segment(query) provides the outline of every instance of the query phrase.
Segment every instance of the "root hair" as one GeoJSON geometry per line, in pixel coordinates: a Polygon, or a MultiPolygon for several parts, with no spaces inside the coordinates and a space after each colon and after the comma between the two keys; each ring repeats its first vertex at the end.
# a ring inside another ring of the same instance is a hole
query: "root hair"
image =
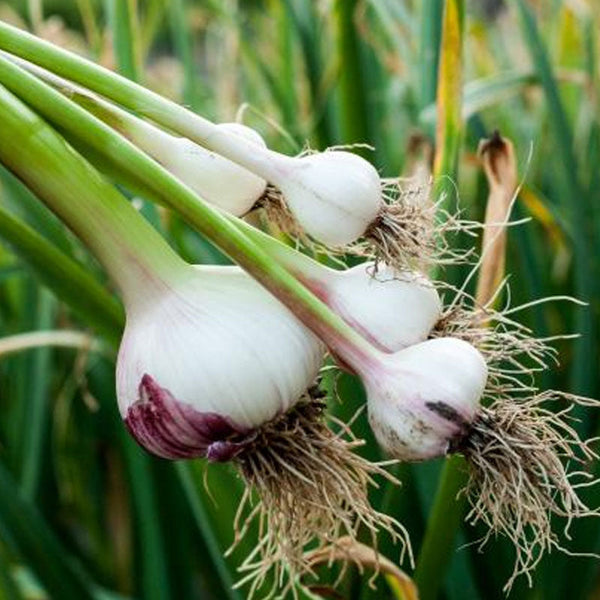
{"type": "MultiPolygon", "coordinates": [[[[401,270],[427,270],[434,265],[460,264],[468,262],[474,250],[456,249],[447,239],[449,235],[461,231],[473,236],[482,228],[482,224],[460,218],[458,211],[453,213],[443,208],[444,198],[435,203],[430,202],[430,184],[410,179],[382,179],[382,188],[385,201],[380,213],[367,229],[362,238],[347,246],[333,247],[326,246],[307,235],[291,213],[280,191],[269,183],[264,193],[254,206],[253,210],[258,211],[266,227],[276,234],[283,233],[291,237],[298,245],[309,249],[312,253],[337,258],[351,253],[377,262],[381,262],[401,270]]],[[[328,150],[339,149],[335,147],[328,150]]]]}
{"type": "Polygon", "coordinates": [[[372,463],[353,452],[365,442],[355,438],[347,425],[335,419],[338,432],[333,432],[325,422],[325,404],[320,400],[305,398],[290,411],[262,427],[249,447],[236,458],[236,464],[248,486],[237,511],[233,549],[253,526],[258,526],[259,543],[238,569],[244,575],[237,585],[250,584],[250,597],[263,587],[272,573],[272,587],[264,597],[284,596],[291,591],[296,596],[295,582],[302,576],[314,575],[307,549],[330,547],[334,553],[337,540],[345,536],[355,540],[361,527],[370,535],[372,547],[377,548],[377,534],[385,530],[400,546],[402,555],[408,553],[412,564],[412,554],[406,530],[395,519],[372,509],[368,499],[368,487],[377,485],[373,477],[379,476],[398,483],[384,468],[387,463],[372,463]]]}
{"type": "MultiPolygon", "coordinates": [[[[487,394],[495,398],[513,399],[515,395],[529,396],[537,391],[535,380],[535,374],[558,364],[558,351],[548,342],[559,339],[569,339],[569,335],[557,336],[553,338],[536,338],[531,329],[512,318],[513,314],[520,311],[523,307],[510,307],[510,298],[502,309],[497,310],[491,306],[507,285],[503,282],[486,305],[481,305],[471,296],[462,290],[456,291],[456,297],[444,311],[430,337],[444,337],[449,336],[464,340],[477,348],[485,358],[488,370],[487,394]]],[[[539,302],[553,300],[549,298],[539,302]]]]}
{"type": "Polygon", "coordinates": [[[395,178],[382,180],[383,194],[386,201],[379,215],[366,231],[364,241],[355,244],[345,251],[354,252],[395,267],[400,270],[408,270],[417,269],[425,272],[435,265],[440,266],[467,263],[474,251],[454,248],[448,241],[449,235],[462,231],[470,235],[475,235],[475,231],[482,228],[481,224],[461,219],[459,211],[451,212],[443,207],[446,202],[444,196],[434,203],[430,201],[431,183],[410,179],[395,178]]]}
{"type": "Polygon", "coordinates": [[[291,237],[299,244],[310,248],[313,243],[300,226],[287,206],[283,196],[279,189],[269,183],[266,188],[263,194],[256,202],[252,210],[257,211],[264,226],[271,232],[276,235],[285,234],[291,237]]]}
{"type": "Polygon", "coordinates": [[[564,537],[569,540],[569,528],[574,518],[600,515],[599,511],[588,508],[576,493],[578,488],[598,483],[594,476],[583,469],[572,469],[573,465],[582,464],[599,457],[590,445],[594,440],[582,441],[573,426],[573,410],[576,405],[600,407],[600,402],[556,391],[546,391],[517,402],[495,401],[489,407],[484,407],[459,451],[465,455],[470,468],[469,481],[464,491],[471,507],[466,519],[470,524],[482,523],[488,527],[488,533],[478,542],[481,549],[493,535],[502,534],[511,541],[515,549],[515,559],[513,571],[504,588],[506,593],[510,590],[516,578],[523,574],[532,585],[532,573],[544,554],[554,549],[573,554],[561,546],[559,536],[552,531],[552,516],[565,517],[564,537]],[[551,402],[561,402],[566,405],[555,413],[548,406],[551,402]]]}
{"type": "MultiPolygon", "coordinates": [[[[469,342],[481,352],[486,360],[489,375],[480,412],[467,435],[451,450],[464,454],[470,469],[469,481],[464,491],[472,507],[466,519],[471,524],[484,523],[490,530],[479,542],[481,548],[493,535],[502,534],[511,541],[515,549],[514,569],[504,589],[508,593],[517,577],[524,575],[531,585],[531,574],[545,553],[555,549],[574,554],[561,546],[559,536],[551,530],[552,516],[566,517],[565,538],[569,539],[568,530],[573,518],[600,515],[598,511],[587,507],[577,494],[578,488],[595,484],[599,481],[581,468],[572,468],[599,457],[592,448],[594,440],[582,441],[575,428],[573,412],[576,406],[600,407],[600,401],[556,391],[540,392],[535,382],[536,374],[557,364],[557,350],[548,344],[552,340],[572,337],[536,338],[529,328],[512,319],[514,314],[534,304],[555,300],[547,298],[510,308],[510,295],[504,308],[497,310],[491,307],[507,285],[503,282],[485,306],[480,305],[462,289],[457,291],[454,299],[444,313],[432,336],[454,336],[469,342]],[[559,410],[551,410],[550,405],[563,404],[559,410]]],[[[561,296],[561,300],[576,301],[571,298],[561,296]]]]}

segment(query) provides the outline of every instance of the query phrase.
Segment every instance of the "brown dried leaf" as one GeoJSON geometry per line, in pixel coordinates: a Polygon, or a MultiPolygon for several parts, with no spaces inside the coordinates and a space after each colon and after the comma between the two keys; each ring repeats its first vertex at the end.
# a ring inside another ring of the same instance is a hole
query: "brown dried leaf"
{"type": "MultiPolygon", "coordinates": [[[[339,560],[352,562],[358,565],[361,569],[368,568],[384,575],[389,586],[399,600],[418,600],[419,596],[416,586],[412,579],[394,563],[370,547],[347,536],[344,536],[336,541],[335,545],[324,547],[308,553],[307,558],[313,568],[339,560]]],[[[313,593],[318,588],[310,588],[313,593]]],[[[332,590],[328,588],[327,593],[331,594],[332,590]]],[[[324,597],[333,597],[329,595],[324,597]]]]}
{"type": "Polygon", "coordinates": [[[483,259],[480,271],[476,295],[476,299],[480,305],[485,305],[493,296],[504,276],[505,266],[506,238],[506,224],[509,218],[510,207],[518,186],[518,178],[516,162],[512,143],[507,139],[502,137],[495,131],[491,138],[480,142],[478,152],[490,189],[486,210],[485,221],[486,227],[484,231],[482,246],[483,259]]]}

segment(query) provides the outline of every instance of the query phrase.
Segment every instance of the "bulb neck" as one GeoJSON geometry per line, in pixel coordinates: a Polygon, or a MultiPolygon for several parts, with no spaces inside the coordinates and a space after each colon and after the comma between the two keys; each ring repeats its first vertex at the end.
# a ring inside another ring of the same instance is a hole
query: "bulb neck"
{"type": "MultiPolygon", "coordinates": [[[[278,187],[282,187],[297,167],[299,159],[284,155],[259,145],[248,139],[196,115],[191,118],[186,112],[176,111],[169,115],[169,124],[173,130],[179,133],[185,130],[185,137],[210,150],[226,158],[278,187]]],[[[157,122],[162,121],[159,116],[157,122]]]]}
{"type": "Polygon", "coordinates": [[[84,96],[77,100],[79,104],[121,133],[138,147],[162,164],[168,164],[170,156],[179,152],[179,148],[174,147],[177,143],[178,139],[160,128],[140,118],[136,117],[117,106],[109,103],[98,97],[88,98],[84,96]]]}
{"type": "Polygon", "coordinates": [[[0,86],[0,112],[2,116],[2,135],[0,139],[0,161],[14,172],[80,238],[103,265],[119,289],[127,307],[135,303],[146,302],[148,297],[172,283],[188,266],[172,250],[163,239],[111,185],[66,143],[58,134],[7,90],[0,86]]]}

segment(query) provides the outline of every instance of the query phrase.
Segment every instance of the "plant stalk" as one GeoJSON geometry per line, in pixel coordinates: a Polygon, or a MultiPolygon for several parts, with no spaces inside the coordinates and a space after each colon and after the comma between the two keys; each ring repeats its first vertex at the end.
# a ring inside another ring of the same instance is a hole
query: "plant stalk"
{"type": "MultiPolygon", "coordinates": [[[[11,61],[59,91],[64,96],[70,99],[87,112],[80,117],[88,121],[90,144],[93,137],[91,133],[98,123],[89,119],[89,113],[132,142],[134,146],[151,156],[160,153],[164,144],[169,142],[171,135],[154,125],[86,90],[31,63],[10,57],[11,61]]],[[[321,283],[325,281],[324,273],[327,268],[275,238],[254,227],[243,220],[226,212],[222,214],[257,245],[310,288],[312,282],[321,283]]],[[[139,177],[137,172],[127,168],[127,162],[124,166],[117,153],[116,157],[107,156],[125,179],[121,183],[132,185],[138,191],[164,206],[168,206],[160,195],[160,186],[153,185],[154,178],[147,179],[139,177]]],[[[105,151],[101,144],[96,143],[94,149],[99,152],[105,151]]],[[[66,119],[59,123],[66,132],[68,124],[66,119]]],[[[43,112],[44,103],[38,102],[39,110],[43,112]]],[[[77,136],[77,132],[71,127],[67,130],[77,136]]],[[[0,72],[3,65],[0,58],[0,72]]]]}
{"type": "Polygon", "coordinates": [[[224,130],[208,120],[115,73],[0,21],[0,49],[30,61],[107,97],[127,108],[158,123],[227,158],[276,185],[280,184],[287,175],[290,162],[297,160],[258,146],[250,141],[224,130]]]}
{"type": "Polygon", "coordinates": [[[126,304],[140,298],[147,290],[147,283],[155,283],[158,273],[167,278],[184,264],[153,229],[139,217],[135,210],[85,161],[78,156],[64,140],[4,88],[0,88],[0,107],[3,117],[3,134],[0,138],[0,159],[60,216],[90,248],[103,264],[123,294],[126,304]]]}
{"type": "MultiPolygon", "coordinates": [[[[284,268],[251,240],[225,216],[202,201],[187,187],[116,132],[45,84],[0,56],[0,82],[44,115],[103,153],[109,152],[113,159],[141,180],[149,184],[165,203],[179,212],[199,231],[212,241],[275,295],[327,344],[332,352],[351,368],[359,371],[380,359],[380,352],[331,310],[284,268]]],[[[87,170],[94,172],[94,180],[100,177],[83,160],[87,170]]],[[[116,207],[116,198],[112,203],[119,214],[126,210],[116,207]]],[[[167,245],[161,239],[160,249],[167,245]]],[[[140,230],[142,226],[132,225],[134,229],[140,230]]],[[[67,145],[62,142],[62,153],[67,145]]],[[[95,218],[92,214],[83,218],[95,218]]],[[[159,237],[151,229],[153,237],[159,237]]],[[[28,119],[34,119],[30,112],[28,119]]]]}

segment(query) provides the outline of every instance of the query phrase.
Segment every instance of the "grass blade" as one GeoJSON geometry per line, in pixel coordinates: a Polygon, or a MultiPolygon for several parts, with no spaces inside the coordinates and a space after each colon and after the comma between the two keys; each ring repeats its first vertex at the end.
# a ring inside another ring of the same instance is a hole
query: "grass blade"
{"type": "Polygon", "coordinates": [[[462,60],[464,25],[464,0],[446,0],[444,7],[440,56],[437,89],[437,112],[436,145],[433,173],[439,195],[445,186],[440,183],[441,178],[449,176],[454,178],[456,174],[459,148],[462,140],[462,60]]]}
{"type": "MultiPolygon", "coordinates": [[[[465,122],[479,111],[501,103],[526,90],[531,86],[539,83],[539,79],[535,73],[522,73],[509,71],[468,82],[463,89],[463,102],[462,117],[465,122]]],[[[435,124],[437,120],[437,107],[433,101],[423,109],[419,116],[420,122],[428,125],[435,124]]]]}
{"type": "MultiPolygon", "coordinates": [[[[559,163],[561,169],[565,196],[568,200],[567,208],[570,214],[571,224],[575,233],[572,238],[574,250],[574,261],[575,295],[586,302],[593,297],[594,288],[593,275],[588,269],[589,248],[593,248],[594,234],[592,230],[593,225],[587,217],[586,208],[582,201],[586,197],[580,184],[578,166],[574,152],[572,130],[563,106],[549,56],[540,35],[532,8],[523,0],[511,0],[517,9],[525,41],[541,82],[550,115],[550,121],[561,156],[559,163]]],[[[595,367],[588,357],[594,355],[595,346],[594,337],[595,325],[592,311],[584,309],[577,312],[576,331],[582,335],[574,343],[575,351],[571,376],[572,392],[593,395],[598,389],[595,374],[595,367]]]]}
{"type": "Polygon", "coordinates": [[[123,312],[119,303],[91,276],[80,266],[36,232],[0,206],[0,237],[10,244],[14,250],[46,285],[63,301],[68,305],[88,324],[113,343],[117,342],[120,336],[123,320],[123,312]]]}
{"type": "Polygon", "coordinates": [[[137,35],[136,0],[107,0],[107,10],[110,28],[113,39],[113,46],[119,72],[133,81],[138,81],[140,72],[139,65],[139,51],[137,43],[139,36],[137,35]]]}
{"type": "Polygon", "coordinates": [[[184,87],[182,97],[184,103],[194,109],[200,108],[200,100],[197,90],[198,72],[194,61],[193,50],[193,42],[188,22],[187,11],[188,6],[186,0],[171,0],[168,4],[168,15],[172,32],[172,42],[174,46],[176,54],[183,67],[184,81],[184,87]]]}
{"type": "Polygon", "coordinates": [[[197,490],[195,481],[192,474],[192,468],[190,463],[180,461],[175,465],[178,476],[197,526],[202,535],[203,540],[209,552],[211,561],[216,569],[222,585],[223,590],[229,600],[242,600],[242,594],[237,590],[233,589],[234,581],[228,568],[221,552],[215,530],[214,529],[202,500],[197,490]]]}
{"type": "Polygon", "coordinates": [[[119,430],[131,483],[131,491],[135,512],[137,529],[140,539],[140,544],[142,571],[141,589],[143,598],[149,600],[169,600],[171,596],[169,589],[169,581],[166,569],[167,562],[164,550],[163,536],[158,517],[158,507],[155,496],[150,457],[146,455],[142,449],[137,446],[122,426],[119,430]]]}
{"type": "Polygon", "coordinates": [[[337,31],[337,42],[339,66],[339,113],[341,125],[341,136],[346,144],[361,143],[368,143],[372,141],[368,123],[369,107],[366,94],[366,84],[363,76],[362,57],[354,19],[358,4],[357,0],[337,0],[335,8],[337,31]]]}
{"type": "MultiPolygon", "coordinates": [[[[438,118],[436,132],[436,150],[434,164],[434,192],[437,197],[449,188],[447,175],[455,180],[459,148],[462,137],[462,57],[464,22],[464,3],[460,0],[445,0],[437,91],[438,118]]],[[[435,600],[441,588],[453,549],[455,537],[465,509],[465,500],[456,501],[456,495],[466,482],[466,474],[458,467],[461,463],[459,457],[451,457],[445,462],[439,482],[432,510],[429,517],[424,539],[418,557],[415,578],[423,600],[435,600]]]]}
{"type": "Polygon", "coordinates": [[[23,600],[23,597],[13,577],[11,570],[11,566],[4,554],[4,550],[0,547],[0,597],[4,600],[23,600]]]}
{"type": "Polygon", "coordinates": [[[324,70],[321,49],[321,39],[322,27],[319,23],[314,3],[306,0],[284,0],[299,38],[311,97],[311,107],[315,116],[314,127],[314,136],[316,140],[317,147],[321,149],[334,144],[336,139],[334,128],[331,104],[328,95],[328,90],[324,89],[324,70]]]}
{"type": "Polygon", "coordinates": [[[439,65],[439,51],[441,43],[442,21],[444,6],[444,0],[423,0],[420,5],[420,19],[421,27],[419,47],[419,70],[421,85],[419,96],[421,109],[435,102],[437,89],[437,77],[439,65]]]}
{"type": "Polygon", "coordinates": [[[464,496],[457,500],[457,494],[465,485],[467,481],[467,476],[463,459],[459,456],[452,456],[446,460],[439,481],[433,506],[428,519],[426,533],[417,561],[417,566],[414,577],[416,583],[419,590],[421,600],[436,600],[442,587],[446,572],[451,559],[457,531],[460,526],[466,505],[464,496]]]}
{"type": "Polygon", "coordinates": [[[51,597],[63,600],[92,600],[93,595],[87,583],[88,579],[71,562],[66,550],[54,535],[36,509],[24,499],[15,482],[4,466],[0,463],[0,534],[10,536],[10,540],[35,573],[44,587],[51,597]]]}
{"type": "MultiPolygon", "coordinates": [[[[49,394],[50,386],[52,382],[51,371],[51,356],[52,350],[48,347],[36,348],[31,352],[29,375],[27,379],[24,399],[19,408],[21,413],[19,420],[22,424],[22,440],[21,488],[26,499],[33,501],[37,495],[44,466],[44,461],[47,454],[46,445],[51,408],[49,394]]],[[[38,288],[37,299],[35,329],[45,330],[51,328],[53,324],[56,303],[54,298],[48,294],[46,290],[38,288]]]]}

